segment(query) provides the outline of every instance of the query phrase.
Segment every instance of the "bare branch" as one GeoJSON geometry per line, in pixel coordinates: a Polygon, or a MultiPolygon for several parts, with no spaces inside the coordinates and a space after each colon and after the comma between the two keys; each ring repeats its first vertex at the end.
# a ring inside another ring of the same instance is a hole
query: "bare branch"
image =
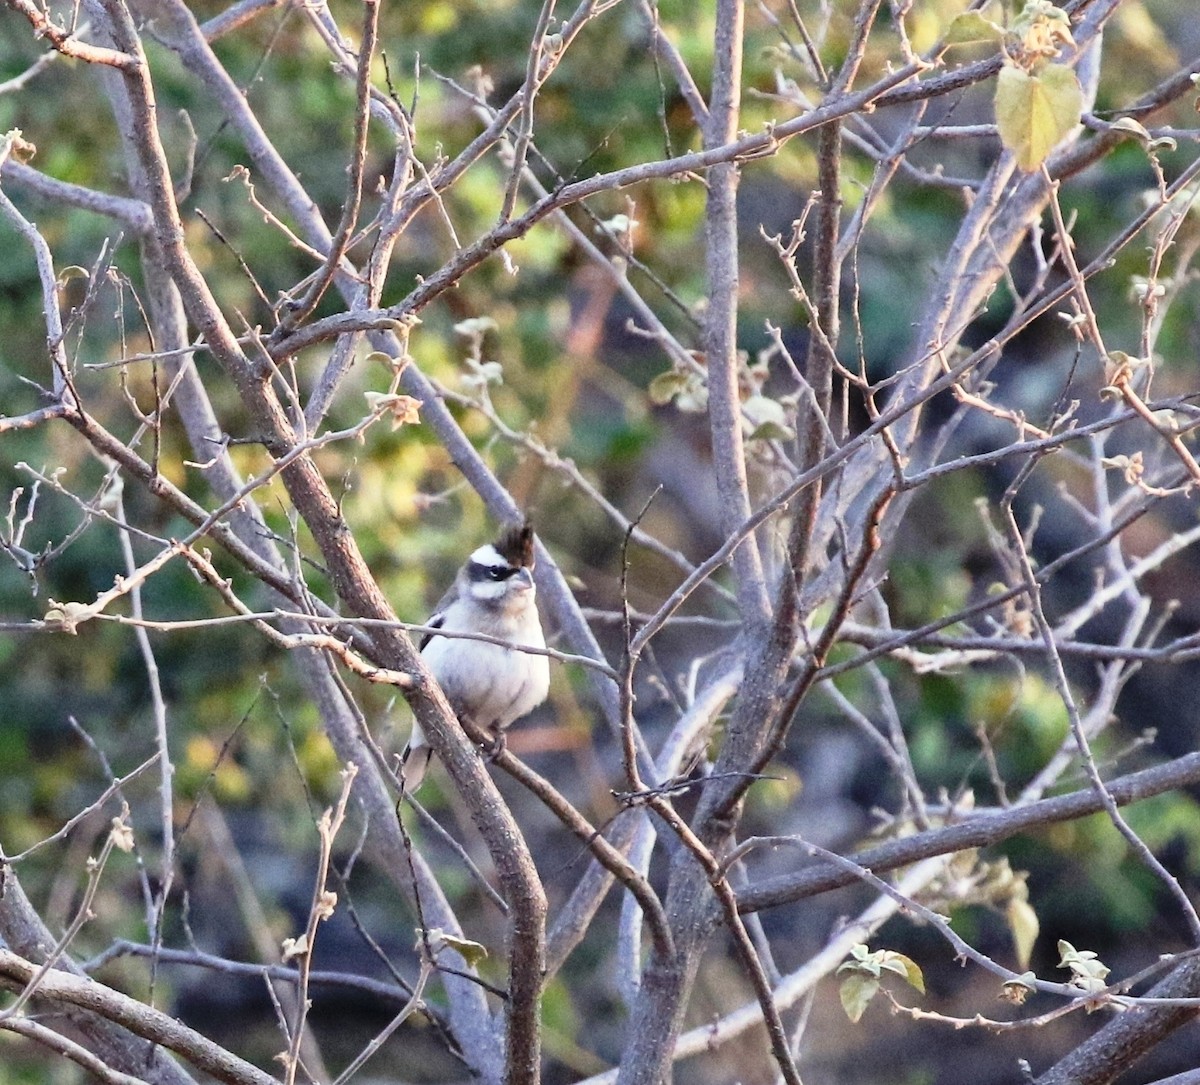
{"type": "Polygon", "coordinates": [[[78,976],[53,968],[41,973],[35,965],[8,949],[0,949],[0,983],[12,990],[21,990],[37,977],[37,998],[48,1004],[82,1007],[118,1024],[137,1035],[161,1045],[182,1056],[200,1070],[229,1085],[278,1085],[275,1079],[169,1016],[92,979],[78,976]]]}

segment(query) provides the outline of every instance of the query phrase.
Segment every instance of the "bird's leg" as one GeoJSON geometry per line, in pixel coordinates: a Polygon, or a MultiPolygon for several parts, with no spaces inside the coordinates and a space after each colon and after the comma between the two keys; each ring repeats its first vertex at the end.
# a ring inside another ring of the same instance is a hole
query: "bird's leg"
{"type": "Polygon", "coordinates": [[[468,737],[477,744],[483,756],[490,761],[494,761],[506,749],[506,739],[505,734],[496,721],[486,728],[479,725],[475,718],[464,712],[458,712],[459,719],[468,737]]]}
{"type": "Polygon", "coordinates": [[[486,758],[490,761],[494,761],[506,750],[506,733],[498,726],[498,722],[493,724],[487,731],[491,736],[491,742],[483,745],[482,749],[486,758]]]}

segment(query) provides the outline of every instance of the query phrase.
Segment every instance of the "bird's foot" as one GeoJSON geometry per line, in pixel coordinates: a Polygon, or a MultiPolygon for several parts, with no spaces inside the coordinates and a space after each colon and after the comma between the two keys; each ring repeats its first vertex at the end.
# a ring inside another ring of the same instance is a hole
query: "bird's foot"
{"type": "Polygon", "coordinates": [[[497,760],[506,750],[506,736],[504,731],[497,729],[490,730],[491,737],[491,741],[483,744],[482,751],[486,759],[493,762],[497,760]]]}

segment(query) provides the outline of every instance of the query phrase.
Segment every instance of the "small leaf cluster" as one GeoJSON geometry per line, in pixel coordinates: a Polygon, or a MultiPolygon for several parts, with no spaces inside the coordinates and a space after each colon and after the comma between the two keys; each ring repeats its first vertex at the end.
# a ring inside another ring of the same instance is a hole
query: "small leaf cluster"
{"type": "Polygon", "coordinates": [[[851,956],[838,967],[837,974],[845,975],[840,988],[841,1003],[850,1020],[857,1023],[867,1006],[877,993],[886,974],[896,974],[920,993],[925,994],[924,978],[920,966],[908,956],[892,950],[871,951],[866,944],[860,943],[851,948],[851,956]]]}
{"type": "Polygon", "coordinates": [[[1088,994],[1095,994],[1105,989],[1110,969],[1102,963],[1096,952],[1089,950],[1079,950],[1065,940],[1060,939],[1057,944],[1060,956],[1059,967],[1069,969],[1072,974],[1070,983],[1088,994]]]}

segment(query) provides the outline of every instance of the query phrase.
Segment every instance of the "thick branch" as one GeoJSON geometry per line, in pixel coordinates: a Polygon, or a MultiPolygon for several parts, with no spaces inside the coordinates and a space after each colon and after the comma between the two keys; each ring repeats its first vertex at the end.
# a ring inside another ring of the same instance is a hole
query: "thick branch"
{"type": "MultiPolygon", "coordinates": [[[[1090,788],[993,813],[975,814],[960,823],[919,833],[850,856],[853,863],[879,873],[908,865],[924,858],[992,845],[1023,832],[1097,813],[1104,808],[1100,795],[1090,788]]],[[[775,878],[739,893],[739,909],[745,913],[793,902],[855,883],[855,875],[824,864],[817,864],[794,874],[775,878]]],[[[1108,793],[1117,805],[1122,806],[1200,782],[1200,754],[1189,754],[1166,764],[1118,778],[1107,785],[1108,793]]]]}
{"type": "MultiPolygon", "coordinates": [[[[741,419],[737,333],[739,266],[736,196],[740,171],[736,162],[722,162],[709,171],[705,234],[708,303],[705,324],[709,425],[716,482],[722,516],[722,530],[727,536],[749,517],[751,510],[741,419]]],[[[743,4],[737,0],[718,0],[712,98],[705,133],[705,149],[717,148],[731,141],[736,132],[740,109],[743,32],[743,4]]],[[[769,619],[770,609],[760,555],[752,537],[734,552],[732,561],[743,620],[753,627],[761,627],[769,619]]]]}
{"type": "MultiPolygon", "coordinates": [[[[86,1009],[122,1026],[137,1035],[162,1045],[181,1055],[199,1069],[228,1085],[278,1085],[276,1079],[167,1015],[94,980],[57,969],[52,969],[40,979],[36,996],[43,1003],[67,1005],[86,1009]]],[[[37,974],[38,966],[8,949],[0,949],[0,984],[13,991],[20,991],[37,974]]]]}
{"type": "MultiPolygon", "coordinates": [[[[1198,1011],[1193,1007],[1134,1007],[1114,1017],[1098,1032],[1082,1043],[1035,1081],[1035,1085],[1108,1085],[1176,1030],[1196,1019],[1198,1011]]],[[[1200,998],[1200,960],[1194,957],[1185,961],[1146,993],[1147,998],[1200,998]]]]}
{"type": "MultiPolygon", "coordinates": [[[[378,663],[387,668],[416,674],[419,687],[410,693],[415,713],[463,797],[494,861],[509,908],[510,993],[505,1007],[508,1020],[507,1079],[515,1085],[539,1080],[540,1042],[538,1015],[544,959],[545,894],[520,831],[485,769],[477,752],[467,743],[442,692],[430,678],[412,642],[401,629],[380,629],[374,643],[378,663]]],[[[165,158],[154,121],[154,93],[144,66],[134,71],[124,73],[138,139],[137,144],[163,257],[192,321],[201,328],[214,356],[236,387],[264,446],[276,457],[285,457],[297,444],[297,436],[268,379],[269,371],[250,366],[186,248],[165,158]]],[[[351,613],[370,619],[394,620],[394,615],[367,567],[339,504],[309,454],[294,458],[281,472],[282,481],[322,553],[333,589],[351,613]]],[[[120,0],[104,0],[118,46],[140,56],[141,48],[132,20],[120,0]]]]}

